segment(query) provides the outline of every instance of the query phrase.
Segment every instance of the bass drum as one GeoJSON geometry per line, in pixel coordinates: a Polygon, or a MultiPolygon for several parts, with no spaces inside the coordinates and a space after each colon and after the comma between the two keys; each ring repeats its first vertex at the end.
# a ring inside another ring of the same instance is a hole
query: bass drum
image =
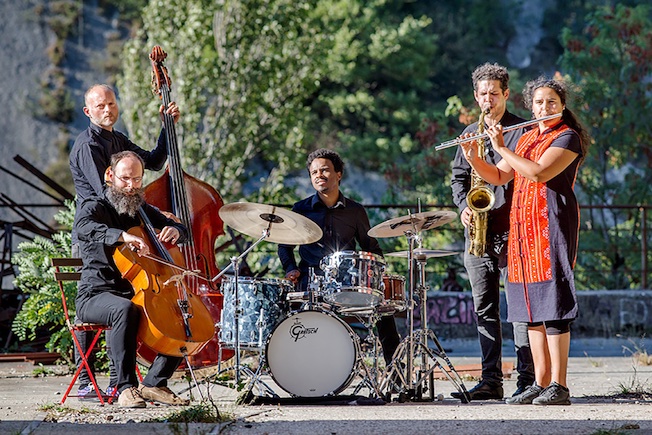
{"type": "Polygon", "coordinates": [[[359,342],[357,336],[346,323],[330,313],[321,311],[308,310],[293,313],[280,322],[270,336],[266,345],[266,360],[273,380],[284,390],[293,396],[302,397],[318,397],[337,394],[345,389],[353,379],[359,351],[359,342]]]}

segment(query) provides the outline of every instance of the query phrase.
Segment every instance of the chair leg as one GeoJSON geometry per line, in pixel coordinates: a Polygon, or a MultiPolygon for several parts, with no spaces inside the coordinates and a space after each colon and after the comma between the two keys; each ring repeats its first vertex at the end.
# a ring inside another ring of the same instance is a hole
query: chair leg
{"type": "Polygon", "coordinates": [[[61,401],[62,406],[64,404],[73,388],[80,373],[85,368],[94,387],[101,405],[105,405],[104,399],[97,384],[88,362],[88,358],[93,350],[103,331],[104,330],[98,330],[87,350],[84,352],[73,330],[70,331],[81,358],[81,363],[77,368],[73,376],[72,380],[65,393],[61,401]]]}

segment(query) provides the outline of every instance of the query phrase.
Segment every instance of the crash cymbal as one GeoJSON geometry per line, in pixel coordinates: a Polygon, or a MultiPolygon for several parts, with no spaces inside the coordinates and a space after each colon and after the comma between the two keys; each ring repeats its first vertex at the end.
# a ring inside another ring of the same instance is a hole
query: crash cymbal
{"type": "Polygon", "coordinates": [[[227,225],[240,232],[253,237],[260,237],[265,229],[269,229],[269,235],[264,239],[270,242],[297,245],[313,243],[321,239],[322,231],[315,222],[295,212],[276,206],[255,203],[239,202],[222,206],[219,211],[219,215],[227,225]]]}
{"type": "MultiPolygon", "coordinates": [[[[448,256],[458,254],[463,251],[441,250],[432,250],[419,248],[415,248],[413,252],[413,257],[417,259],[424,258],[432,258],[448,256]]],[[[407,258],[409,251],[398,251],[396,252],[388,253],[384,255],[398,257],[407,258]]]]}
{"type": "Polygon", "coordinates": [[[423,230],[427,230],[435,228],[445,224],[453,220],[458,215],[452,211],[431,211],[408,215],[403,217],[393,218],[375,226],[368,231],[369,236],[378,238],[402,236],[406,231],[410,231],[417,233],[423,230]]]}

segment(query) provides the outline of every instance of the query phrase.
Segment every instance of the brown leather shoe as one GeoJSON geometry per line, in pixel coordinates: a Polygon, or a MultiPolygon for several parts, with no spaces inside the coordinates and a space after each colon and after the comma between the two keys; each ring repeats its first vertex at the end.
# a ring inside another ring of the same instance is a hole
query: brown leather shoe
{"type": "Polygon", "coordinates": [[[189,404],[190,401],[179,397],[167,387],[149,387],[142,385],[140,387],[140,393],[143,399],[150,401],[154,401],[170,405],[180,405],[184,406],[189,404]]]}
{"type": "Polygon", "coordinates": [[[117,402],[119,407],[126,408],[142,408],[146,407],[146,403],[142,396],[137,387],[129,387],[120,393],[119,397],[117,402]]]}

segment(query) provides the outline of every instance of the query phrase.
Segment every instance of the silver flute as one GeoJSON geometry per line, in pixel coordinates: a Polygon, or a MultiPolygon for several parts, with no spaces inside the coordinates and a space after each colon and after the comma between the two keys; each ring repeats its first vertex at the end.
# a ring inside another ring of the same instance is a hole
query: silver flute
{"type": "MultiPolygon", "coordinates": [[[[462,139],[458,138],[441,143],[435,147],[436,152],[437,151],[459,145],[460,144],[466,142],[477,140],[477,139],[489,137],[487,133],[484,133],[475,135],[462,139]]],[[[560,117],[562,116],[562,113],[558,113],[540,118],[527,121],[521,123],[506,127],[503,129],[503,133],[533,125],[544,121],[560,117]]]]}

